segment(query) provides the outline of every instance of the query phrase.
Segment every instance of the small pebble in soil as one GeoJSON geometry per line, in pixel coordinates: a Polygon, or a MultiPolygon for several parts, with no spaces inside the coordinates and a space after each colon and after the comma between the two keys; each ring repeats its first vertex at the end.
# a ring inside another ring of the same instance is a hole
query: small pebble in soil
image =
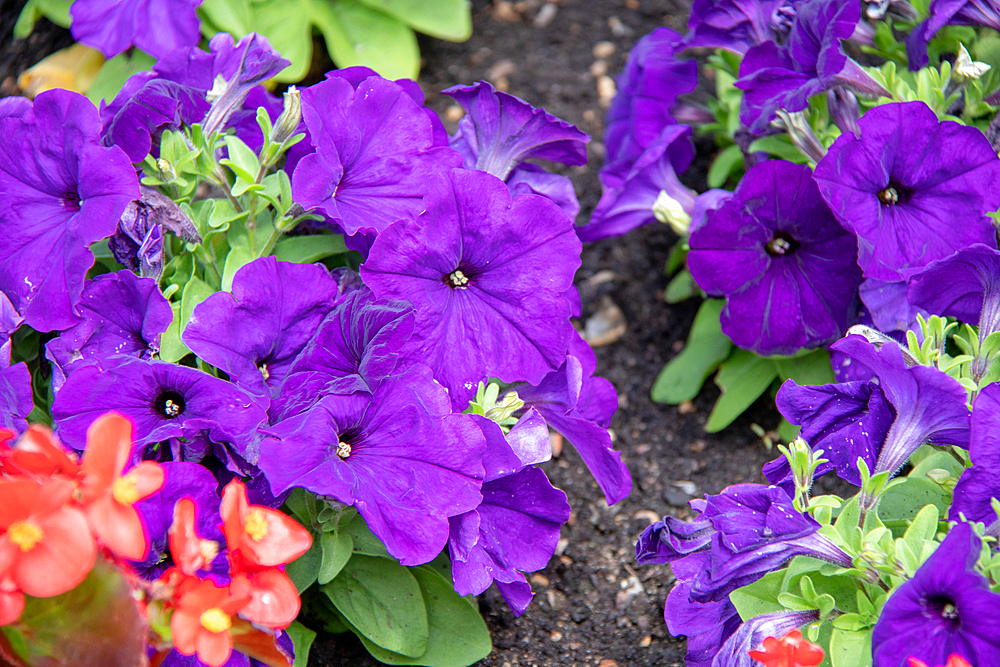
{"type": "Polygon", "coordinates": [[[641,640],[640,645],[642,647],[647,647],[651,644],[652,640],[652,636],[648,635],[641,640]]]}
{"type": "Polygon", "coordinates": [[[464,109],[460,106],[456,105],[452,105],[447,108],[445,112],[445,120],[449,122],[456,123],[464,117],[465,113],[464,109]]]}
{"type": "Polygon", "coordinates": [[[510,22],[516,22],[520,21],[520,15],[513,9],[513,3],[506,0],[501,0],[494,5],[494,17],[500,20],[510,22]]]}
{"type": "Polygon", "coordinates": [[[597,59],[605,59],[614,54],[616,47],[614,43],[606,41],[600,41],[595,44],[593,48],[593,56],[597,59]]]}
{"type": "Polygon", "coordinates": [[[533,20],[533,25],[537,28],[544,28],[551,24],[555,17],[557,12],[557,5],[551,1],[543,5],[533,20]]]}
{"type": "Polygon", "coordinates": [[[591,76],[597,78],[606,74],[608,69],[607,62],[603,60],[598,60],[593,63],[590,67],[589,71],[591,76]]]}
{"type": "Polygon", "coordinates": [[[697,440],[689,445],[689,449],[694,452],[699,453],[704,451],[708,443],[704,440],[697,440]]]}
{"type": "Polygon", "coordinates": [[[603,108],[608,108],[616,93],[616,86],[614,80],[605,74],[597,79],[597,91],[600,103],[603,108]]]}
{"type": "Polygon", "coordinates": [[[624,24],[619,18],[615,16],[608,17],[608,25],[612,33],[616,37],[625,37],[634,33],[633,29],[624,24]]]}
{"type": "Polygon", "coordinates": [[[557,631],[553,631],[550,636],[551,640],[554,642],[558,642],[562,640],[563,636],[562,632],[557,631]]]}
{"type": "Polygon", "coordinates": [[[571,619],[576,623],[581,623],[591,617],[591,610],[585,604],[580,606],[574,607],[571,613],[571,619]]]}
{"type": "Polygon", "coordinates": [[[549,579],[545,576],[539,573],[534,573],[531,577],[530,581],[532,585],[535,585],[545,587],[549,586],[549,579]]]}
{"type": "Polygon", "coordinates": [[[691,400],[681,402],[678,406],[678,412],[681,414],[690,414],[697,411],[696,407],[691,400]]]}
{"type": "Polygon", "coordinates": [[[562,452],[563,444],[563,436],[557,432],[553,431],[549,433],[549,438],[552,456],[554,458],[559,458],[562,452]]]}

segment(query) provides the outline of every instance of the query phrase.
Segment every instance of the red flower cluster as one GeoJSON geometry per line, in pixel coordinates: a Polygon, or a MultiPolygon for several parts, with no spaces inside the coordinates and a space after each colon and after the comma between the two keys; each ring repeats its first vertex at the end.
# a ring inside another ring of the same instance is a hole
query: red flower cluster
{"type": "Polygon", "coordinates": [[[235,479],[225,487],[220,508],[228,550],[231,582],[224,586],[198,576],[197,571],[207,569],[218,552],[218,545],[197,535],[195,528],[195,506],[190,498],[182,498],[175,505],[174,520],[169,533],[170,550],[176,565],[161,576],[166,591],[172,591],[167,606],[174,609],[170,624],[173,647],[183,655],[197,655],[199,660],[213,667],[218,667],[228,660],[234,646],[233,633],[253,632],[247,622],[273,629],[287,628],[299,613],[300,603],[297,588],[284,572],[282,566],[298,558],[310,548],[313,539],[308,531],[285,514],[267,507],[250,505],[245,486],[235,479]]]}
{"type": "Polygon", "coordinates": [[[803,638],[800,630],[796,629],[790,631],[781,638],[768,637],[763,640],[762,650],[753,651],[749,652],[750,657],[768,667],[814,667],[820,664],[824,658],[824,652],[821,647],[803,638]]]}
{"type": "Polygon", "coordinates": [[[132,452],[131,423],[119,413],[108,413],[95,420],[88,430],[86,450],[81,460],[62,446],[49,429],[34,424],[11,446],[14,433],[0,429],[0,626],[16,622],[24,609],[24,596],[51,597],[70,591],[82,582],[94,566],[100,545],[117,557],[139,561],[146,556],[148,542],[139,514],[132,505],[161,488],[165,477],[158,463],[143,462],[122,474],[132,452]]]}
{"type": "MultiPolygon", "coordinates": [[[[940,667],[972,667],[969,662],[957,653],[952,653],[949,657],[946,665],[940,667]]],[[[926,663],[914,657],[908,658],[909,663],[909,667],[929,667],[926,663]]]]}

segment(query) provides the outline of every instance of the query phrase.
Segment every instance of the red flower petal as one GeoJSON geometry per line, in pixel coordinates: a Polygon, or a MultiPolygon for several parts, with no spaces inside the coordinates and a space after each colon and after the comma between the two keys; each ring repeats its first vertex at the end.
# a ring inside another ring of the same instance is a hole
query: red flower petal
{"type": "Polygon", "coordinates": [[[310,532],[284,513],[261,506],[249,505],[246,489],[242,483],[234,480],[225,487],[220,508],[224,523],[224,531],[230,551],[239,551],[251,565],[270,567],[288,563],[298,558],[310,548],[312,541],[310,532]]]}
{"type": "Polygon", "coordinates": [[[95,535],[113,553],[125,559],[140,561],[145,558],[148,550],[148,540],[138,512],[130,505],[123,505],[115,501],[113,497],[106,495],[97,499],[86,508],[87,517],[95,535]]]}
{"type": "MultiPolygon", "coordinates": [[[[88,527],[85,513],[73,507],[64,507],[37,519],[37,525],[41,530],[41,539],[31,548],[19,554],[11,570],[12,579],[23,592],[34,597],[51,597],[69,591],[83,581],[94,565],[97,552],[96,545],[88,527]]],[[[11,540],[9,533],[0,536],[0,542],[11,540]]]]}
{"type": "Polygon", "coordinates": [[[295,620],[301,607],[301,603],[296,586],[285,573],[275,568],[271,568],[255,573],[240,573],[233,576],[231,586],[234,597],[249,595],[252,599],[240,612],[243,617],[257,624],[272,628],[286,628],[295,620]]]}

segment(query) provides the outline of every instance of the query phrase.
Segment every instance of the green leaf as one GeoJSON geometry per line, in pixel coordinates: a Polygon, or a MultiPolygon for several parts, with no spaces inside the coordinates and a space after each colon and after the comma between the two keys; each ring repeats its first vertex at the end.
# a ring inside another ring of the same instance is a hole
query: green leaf
{"type": "Polygon", "coordinates": [[[160,346],[158,357],[160,360],[173,363],[178,361],[191,352],[180,340],[181,303],[176,302],[171,304],[173,312],[173,319],[167,330],[161,335],[160,346]]]}
{"type": "Polygon", "coordinates": [[[310,586],[317,581],[322,555],[322,549],[319,541],[315,536],[308,551],[297,559],[286,565],[285,572],[296,586],[300,594],[310,586]]]}
{"type": "Polygon", "coordinates": [[[361,65],[372,68],[384,77],[392,79],[403,78],[416,79],[419,71],[419,51],[414,32],[404,24],[388,15],[373,9],[355,0],[311,0],[313,20],[322,33],[331,56],[339,68],[361,65]]]}
{"type": "Polygon", "coordinates": [[[700,291],[700,289],[689,272],[685,269],[672,278],[667,287],[664,293],[664,300],[668,303],[677,303],[697,295],[700,291]]]}
{"type": "Polygon", "coordinates": [[[286,630],[293,643],[295,659],[292,667],[307,667],[309,654],[311,646],[316,637],[317,633],[303,625],[298,621],[294,621],[286,630]]]}
{"type": "Polygon", "coordinates": [[[221,286],[222,291],[231,292],[233,280],[236,272],[245,265],[257,258],[249,249],[243,246],[232,247],[226,257],[221,286]]]}
{"type": "Polygon", "coordinates": [[[871,643],[871,631],[853,631],[834,627],[829,646],[829,657],[833,667],[870,667],[872,662],[871,643]]]}
{"type": "Polygon", "coordinates": [[[715,381],[723,392],[717,401],[704,429],[710,433],[718,432],[730,424],[762,394],[779,375],[774,362],[745,350],[737,349],[719,368],[715,381]]]}
{"type": "Polygon", "coordinates": [[[182,335],[190,319],[195,307],[216,291],[203,281],[193,276],[185,286],[182,295],[181,305],[180,334],[182,335]]]}
{"type": "Polygon", "coordinates": [[[782,380],[793,379],[800,385],[818,385],[834,383],[835,379],[828,350],[818,349],[805,354],[793,357],[774,360],[779,375],[782,380]]]}
{"type": "Polygon", "coordinates": [[[451,583],[428,566],[410,568],[418,583],[426,605],[429,630],[427,649],[421,656],[414,658],[386,651],[359,635],[369,652],[378,660],[386,664],[434,667],[467,667],[486,657],[492,650],[489,632],[477,608],[456,593],[451,583]]]}
{"type": "Polygon", "coordinates": [[[131,54],[122,53],[104,62],[97,75],[87,90],[86,95],[97,107],[102,100],[111,101],[121,90],[127,79],[137,73],[150,69],[156,61],[152,57],[137,49],[130,49],[131,54]]]}
{"type": "Polygon", "coordinates": [[[322,586],[335,578],[351,558],[353,554],[353,540],[350,535],[340,531],[322,533],[321,540],[322,559],[318,571],[318,581],[322,586]]]}
{"type": "Polygon", "coordinates": [[[407,24],[418,31],[440,39],[458,42],[466,41],[472,35],[471,6],[470,0],[373,0],[360,0],[363,4],[391,15],[407,24]]]}
{"type": "Polygon", "coordinates": [[[730,599],[744,621],[763,614],[784,610],[783,606],[778,602],[778,596],[784,592],[785,569],[769,573],[754,583],[742,587],[730,593],[730,599]]]}
{"type": "Polygon", "coordinates": [[[253,30],[265,36],[273,47],[285,58],[292,63],[275,76],[275,80],[288,83],[299,81],[308,73],[312,58],[311,5],[310,0],[266,0],[254,2],[251,6],[253,30]]]}
{"type": "Polygon", "coordinates": [[[347,252],[342,235],[325,235],[300,236],[286,238],[276,244],[274,254],[277,260],[302,263],[310,263],[318,261],[326,257],[347,252]]]}
{"type": "Polygon", "coordinates": [[[730,175],[743,164],[743,154],[738,145],[731,145],[717,154],[709,170],[707,177],[707,183],[710,188],[720,188],[725,184],[730,175]]]}
{"type": "Polygon", "coordinates": [[[203,34],[209,38],[216,33],[215,28],[228,32],[236,36],[241,36],[253,31],[252,16],[249,0],[204,0],[199,9],[199,13],[210,22],[213,26],[206,26],[203,20],[202,25],[203,34]],[[205,29],[209,28],[210,32],[205,29]]]}
{"type": "Polygon", "coordinates": [[[878,506],[878,516],[884,520],[901,519],[915,519],[919,510],[932,503],[944,516],[947,512],[951,502],[951,496],[937,484],[926,478],[912,477],[902,478],[901,483],[888,489],[882,496],[878,506]]]}
{"type": "Polygon", "coordinates": [[[383,558],[392,559],[384,545],[370,530],[364,520],[360,515],[356,515],[342,530],[351,537],[353,542],[353,552],[357,554],[382,557],[383,558]]]}
{"type": "Polygon", "coordinates": [[[719,316],[725,303],[722,299],[710,299],[703,302],[694,320],[685,348],[665,366],[659,375],[651,391],[652,400],[658,403],[677,404],[695,397],[707,378],[730,353],[732,346],[730,339],[722,333],[719,323],[719,316]]]}
{"type": "Polygon", "coordinates": [[[427,612],[419,585],[410,570],[389,559],[355,555],[337,577],[321,588],[337,608],[362,636],[381,647],[406,656],[418,657],[427,650],[429,632],[427,612]]]}
{"type": "Polygon", "coordinates": [[[756,140],[748,147],[747,151],[751,154],[755,152],[765,152],[785,160],[800,164],[806,164],[810,160],[792,143],[787,134],[780,134],[766,137],[756,140]]]}
{"type": "Polygon", "coordinates": [[[931,503],[922,508],[906,531],[902,539],[906,542],[913,554],[920,554],[925,541],[934,539],[937,531],[939,516],[939,509],[931,503]]]}

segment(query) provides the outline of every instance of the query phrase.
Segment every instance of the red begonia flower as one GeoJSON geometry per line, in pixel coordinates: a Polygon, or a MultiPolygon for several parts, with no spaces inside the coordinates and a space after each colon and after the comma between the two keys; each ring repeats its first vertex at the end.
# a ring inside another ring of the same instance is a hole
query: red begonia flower
{"type": "Polygon", "coordinates": [[[763,640],[762,650],[753,651],[749,652],[750,657],[762,663],[767,667],[816,667],[824,660],[824,652],[822,648],[804,639],[800,630],[795,629],[790,631],[781,638],[768,637],[763,640]]]}
{"type": "Polygon", "coordinates": [[[113,411],[96,419],[87,430],[87,444],[80,467],[84,475],[81,485],[81,499],[85,506],[88,520],[97,537],[115,554],[130,560],[144,560],[148,548],[147,539],[140,515],[132,504],[151,495],[162,487],[165,475],[157,462],[143,461],[123,475],[123,470],[132,453],[132,424],[127,418],[113,411]]]}
{"type": "Polygon", "coordinates": [[[168,532],[169,548],[174,561],[182,573],[189,576],[194,576],[198,570],[207,570],[218,554],[219,546],[217,542],[199,537],[196,531],[196,509],[194,501],[187,496],[175,502],[173,522],[168,532]]]}
{"type": "MultiPolygon", "coordinates": [[[[969,662],[957,653],[953,653],[949,656],[947,664],[940,667],[972,667],[969,662]]],[[[926,663],[914,657],[908,658],[909,663],[909,667],[928,667],[926,663]]]]}
{"type": "Polygon", "coordinates": [[[173,647],[180,653],[187,656],[197,654],[198,659],[211,667],[219,667],[227,662],[233,649],[233,640],[229,631],[233,623],[233,616],[240,611],[248,601],[248,597],[233,597],[228,586],[217,586],[213,581],[188,578],[178,585],[175,591],[176,608],[171,619],[171,631],[173,647]]]}
{"type": "Polygon", "coordinates": [[[271,628],[285,629],[295,620],[301,607],[301,603],[296,586],[285,573],[276,568],[269,568],[256,572],[240,572],[233,575],[230,586],[234,596],[248,596],[252,599],[241,611],[241,615],[249,621],[271,628]]]}
{"type": "Polygon", "coordinates": [[[237,480],[233,480],[224,489],[220,507],[220,513],[224,522],[223,528],[231,558],[240,564],[238,569],[243,569],[240,559],[252,567],[270,567],[289,563],[304,554],[311,547],[312,537],[308,530],[283,513],[263,506],[250,505],[245,486],[237,480]]]}
{"type": "Polygon", "coordinates": [[[35,597],[51,597],[69,591],[83,581],[95,563],[97,548],[83,511],[68,504],[74,492],[74,484],[69,480],[54,477],[42,483],[27,478],[0,482],[0,561],[0,580],[9,577],[20,591],[35,597]]]}
{"type": "Polygon", "coordinates": [[[34,475],[42,477],[46,477],[56,474],[75,479],[79,473],[79,467],[75,455],[61,446],[60,442],[47,427],[32,423],[12,448],[6,441],[10,439],[2,436],[4,432],[0,430],[0,468],[12,476],[34,475]]]}
{"type": "Polygon", "coordinates": [[[24,609],[25,603],[24,594],[19,590],[17,586],[8,574],[0,578],[0,626],[8,625],[17,621],[24,609]]]}

